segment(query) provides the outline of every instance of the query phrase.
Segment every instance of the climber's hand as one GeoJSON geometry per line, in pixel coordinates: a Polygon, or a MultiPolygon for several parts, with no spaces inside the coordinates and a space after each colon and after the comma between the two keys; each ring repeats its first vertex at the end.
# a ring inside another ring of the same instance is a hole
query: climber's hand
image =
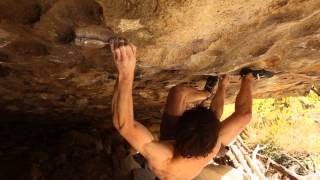
{"type": "Polygon", "coordinates": [[[134,77],[134,73],[136,62],[136,47],[132,44],[125,45],[127,44],[125,39],[121,38],[115,38],[110,40],[110,44],[114,62],[117,69],[120,77],[128,78],[128,77],[132,78],[134,77]]]}
{"type": "Polygon", "coordinates": [[[227,87],[229,84],[229,75],[221,75],[223,76],[219,77],[219,86],[222,86],[227,87]]]}

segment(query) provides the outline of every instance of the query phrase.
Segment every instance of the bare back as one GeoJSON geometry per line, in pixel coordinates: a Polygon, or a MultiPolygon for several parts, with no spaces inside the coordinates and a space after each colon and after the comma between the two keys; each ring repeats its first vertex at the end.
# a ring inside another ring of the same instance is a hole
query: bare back
{"type": "Polygon", "coordinates": [[[204,167],[207,166],[210,161],[218,152],[220,148],[220,145],[215,147],[211,153],[207,157],[203,158],[184,158],[180,156],[174,157],[174,146],[173,148],[174,141],[161,141],[159,142],[153,142],[149,144],[145,147],[147,162],[148,160],[149,167],[156,175],[158,177],[162,180],[185,180],[192,179],[199,175],[204,167]]]}

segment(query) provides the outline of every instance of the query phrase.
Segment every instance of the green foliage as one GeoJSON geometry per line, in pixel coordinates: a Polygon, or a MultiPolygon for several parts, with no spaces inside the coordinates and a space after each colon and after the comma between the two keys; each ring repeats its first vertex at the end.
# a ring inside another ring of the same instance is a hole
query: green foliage
{"type": "Polygon", "coordinates": [[[315,93],[311,93],[306,97],[289,97],[278,99],[259,99],[254,101],[253,105],[254,119],[247,129],[248,135],[254,138],[248,138],[247,141],[252,144],[270,144],[277,148],[291,152],[300,152],[305,151],[316,152],[320,152],[320,126],[312,115],[316,113],[320,113],[320,98],[315,93]]]}
{"type": "MultiPolygon", "coordinates": [[[[258,144],[269,146],[261,152],[270,157],[276,161],[288,167],[292,164],[288,157],[282,154],[289,154],[298,159],[303,156],[308,157],[312,154],[314,162],[320,167],[320,121],[319,117],[320,113],[320,97],[314,93],[310,93],[307,97],[290,97],[275,99],[255,99],[253,105],[253,119],[242,135],[249,146],[254,147],[258,144]]],[[[227,105],[225,109],[226,114],[223,116],[226,117],[234,111],[234,105],[227,105]]],[[[305,168],[309,168],[307,164],[305,168]]]]}

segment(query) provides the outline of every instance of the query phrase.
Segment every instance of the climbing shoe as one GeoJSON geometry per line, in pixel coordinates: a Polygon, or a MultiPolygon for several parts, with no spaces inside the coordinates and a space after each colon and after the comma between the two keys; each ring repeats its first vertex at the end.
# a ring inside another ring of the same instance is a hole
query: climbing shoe
{"type": "Polygon", "coordinates": [[[209,76],[207,79],[206,84],[204,88],[206,90],[211,93],[214,88],[216,85],[218,81],[218,76],[209,76]]]}
{"type": "Polygon", "coordinates": [[[273,77],[274,73],[273,72],[262,69],[263,70],[253,70],[249,68],[243,68],[240,72],[240,76],[243,77],[250,73],[252,73],[255,78],[258,79],[265,78],[269,78],[273,77]]]}

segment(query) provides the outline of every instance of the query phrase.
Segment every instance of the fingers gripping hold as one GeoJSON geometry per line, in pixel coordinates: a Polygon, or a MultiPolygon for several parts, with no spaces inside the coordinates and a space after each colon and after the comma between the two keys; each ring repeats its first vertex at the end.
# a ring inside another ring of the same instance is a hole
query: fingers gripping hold
{"type": "Polygon", "coordinates": [[[120,61],[126,58],[131,57],[131,54],[136,55],[133,53],[131,53],[127,50],[130,49],[131,49],[129,45],[128,47],[128,42],[125,38],[117,37],[112,37],[114,38],[110,38],[109,41],[112,54],[113,54],[113,58],[116,59],[120,60],[120,61]]]}
{"type": "Polygon", "coordinates": [[[121,54],[122,59],[121,57],[122,61],[123,60],[128,58],[126,50],[126,46],[120,46],[120,49],[119,47],[121,54]]]}
{"type": "Polygon", "coordinates": [[[124,38],[118,37],[114,37],[109,40],[109,41],[112,54],[114,59],[118,59],[120,61],[124,59],[131,59],[131,57],[136,57],[136,53],[137,49],[132,43],[128,43],[128,41],[124,38]]]}
{"type": "Polygon", "coordinates": [[[121,52],[119,48],[117,48],[113,51],[115,51],[115,59],[117,60],[121,60],[122,58],[121,52]]]}
{"type": "Polygon", "coordinates": [[[114,63],[117,69],[119,74],[122,77],[126,76],[131,78],[134,77],[134,73],[136,62],[136,47],[132,44],[128,44],[127,40],[123,38],[114,38],[109,40],[110,44],[110,46],[113,56],[114,63]]]}

